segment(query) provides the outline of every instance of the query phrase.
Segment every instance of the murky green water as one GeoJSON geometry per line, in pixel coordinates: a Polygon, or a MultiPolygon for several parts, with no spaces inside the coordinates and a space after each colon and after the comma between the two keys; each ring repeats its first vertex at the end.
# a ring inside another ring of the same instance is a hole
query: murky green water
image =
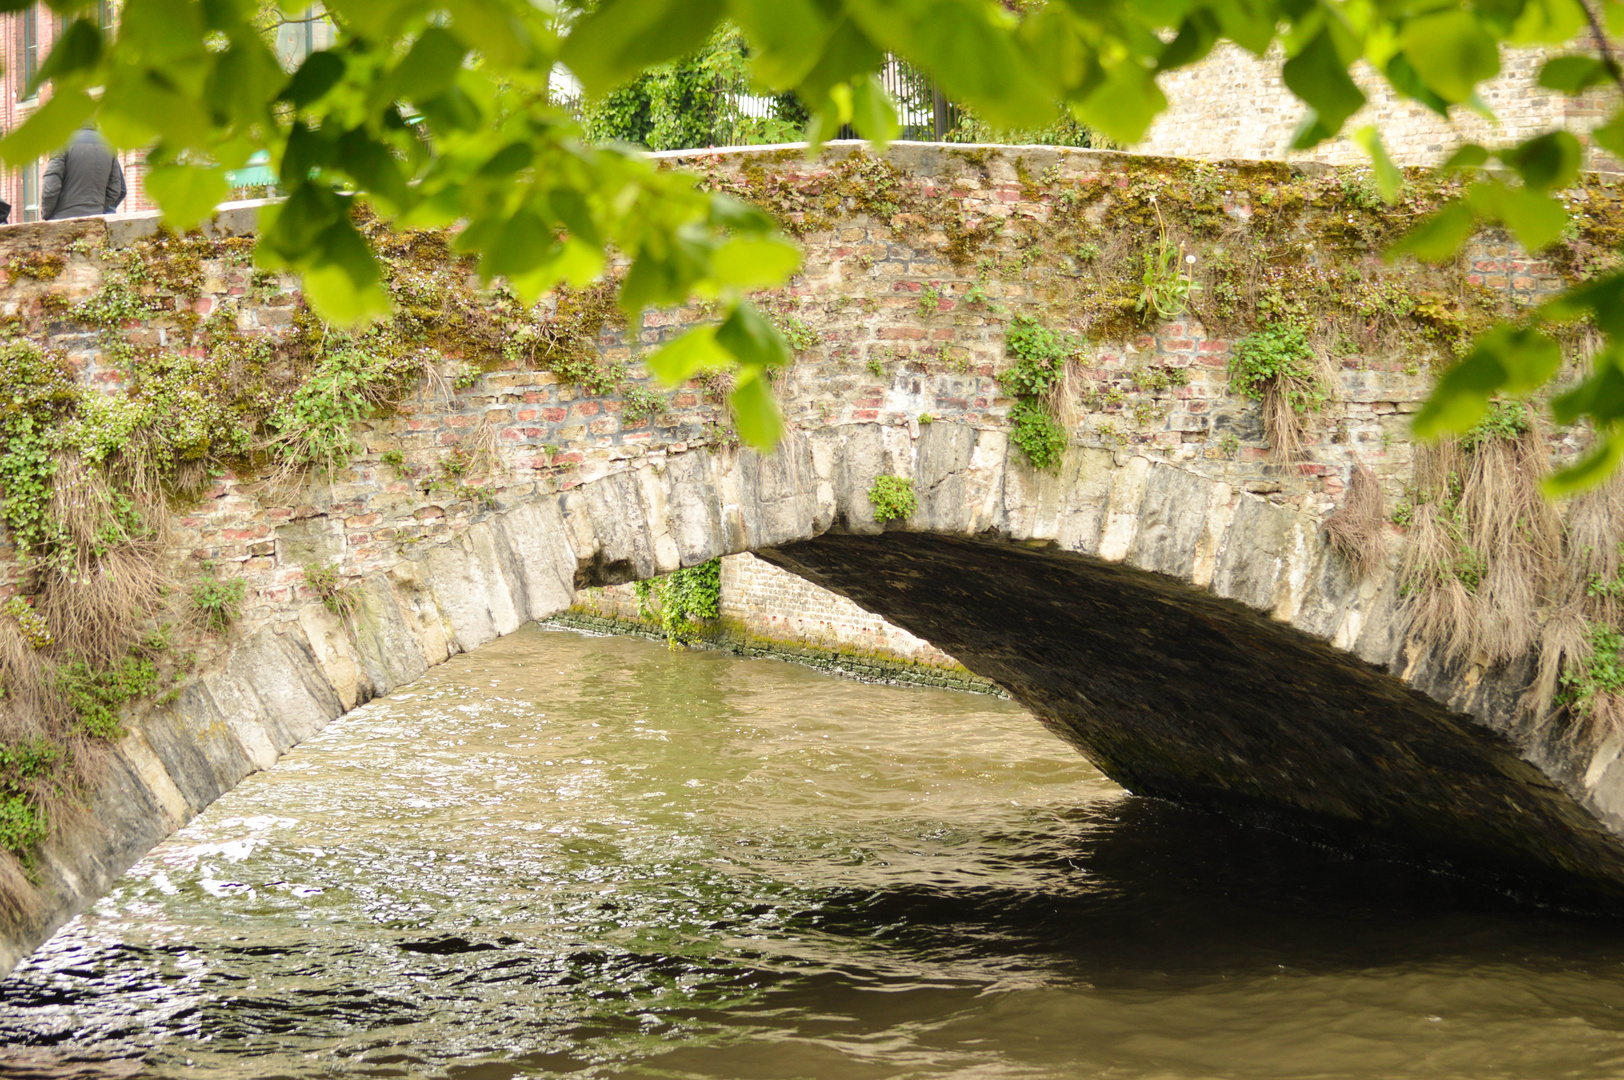
{"type": "Polygon", "coordinates": [[[1275,836],[1122,794],[1012,705],[978,697],[856,684],[781,664],[529,629],[437,669],[414,688],[358,711],[213,806],[0,987],[0,1076],[101,1074],[176,1077],[386,1076],[488,1078],[516,1076],[770,1078],[1616,1077],[1624,1074],[1624,927],[1515,907],[1469,887],[1392,865],[1346,861],[1275,836]]]}

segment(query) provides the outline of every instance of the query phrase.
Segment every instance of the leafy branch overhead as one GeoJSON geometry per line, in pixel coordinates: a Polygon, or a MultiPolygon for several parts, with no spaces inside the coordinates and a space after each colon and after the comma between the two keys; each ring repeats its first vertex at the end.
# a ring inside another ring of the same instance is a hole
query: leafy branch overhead
{"type": "MultiPolygon", "coordinates": [[[[1042,127],[1061,109],[1122,145],[1134,144],[1166,104],[1156,78],[1200,60],[1226,39],[1259,56],[1280,45],[1285,83],[1307,106],[1293,146],[1307,149],[1339,134],[1367,100],[1349,71],[1364,61],[1400,95],[1446,116],[1456,108],[1488,112],[1476,88],[1499,72],[1501,45],[1564,45],[1587,33],[1598,46],[1548,60],[1539,78],[1547,89],[1574,96],[1621,79],[1601,31],[1624,32],[1624,0],[1502,0],[1477,4],[1304,0],[1105,0],[1007,5],[996,0],[603,0],[582,10],[511,0],[330,0],[338,41],[286,74],[255,27],[260,0],[127,0],[116,41],[105,41],[92,3],[51,0],[66,28],[37,78],[54,92],[33,118],[0,142],[0,158],[15,166],[55,150],[75,126],[94,116],[118,146],[151,148],[148,188],[177,228],[200,222],[227,191],[226,173],[266,150],[290,198],[263,216],[259,264],[302,272],[309,301],[327,319],[350,324],[382,314],[388,303],[375,254],[349,213],[358,198],[399,227],[461,224],[458,242],[486,278],[505,277],[527,302],[562,282],[581,287],[608,272],[623,273],[621,303],[629,315],[698,297],[717,301],[719,321],[676,340],[650,359],[651,369],[670,383],[710,370],[736,368],[731,399],[743,438],[770,447],[781,432],[766,373],[791,357],[781,334],[745,299],[748,291],[780,284],[798,267],[798,252],[766,215],[618,146],[589,146],[549,88],[554,65],[565,64],[595,99],[699,48],[727,21],[747,38],[752,75],[764,93],[794,93],[811,111],[806,135],[816,144],[848,125],[878,143],[898,133],[895,111],[875,74],[889,51],[934,75],[948,95],[996,127],[1042,127]]],[[[1495,394],[1526,393],[1554,373],[1540,321],[1591,318],[1608,338],[1589,378],[1555,403],[1559,420],[1592,420],[1601,436],[1595,455],[1566,475],[1569,484],[1603,476],[1623,453],[1624,393],[1624,274],[1609,274],[1549,303],[1529,325],[1495,330],[1444,383],[1419,425],[1425,433],[1470,428],[1495,394]]],[[[1552,242],[1568,224],[1557,193],[1579,172],[1582,147],[1572,134],[1551,130],[1507,148],[1464,147],[1449,164],[1478,176],[1462,198],[1423,224],[1399,248],[1424,259],[1448,259],[1483,222],[1503,225],[1530,251],[1552,242]]],[[[1393,198],[1402,179],[1372,127],[1352,132],[1371,155],[1383,193],[1393,198]]],[[[1616,111],[1593,135],[1598,146],[1624,156],[1624,112],[1616,111]]],[[[0,0],[0,10],[20,10],[26,0],[0,0]]]]}

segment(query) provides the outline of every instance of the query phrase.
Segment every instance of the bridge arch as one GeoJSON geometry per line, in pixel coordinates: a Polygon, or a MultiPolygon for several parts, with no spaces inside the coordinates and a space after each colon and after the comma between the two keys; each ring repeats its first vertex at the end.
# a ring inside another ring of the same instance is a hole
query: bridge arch
{"type": "MultiPolygon", "coordinates": [[[[1038,471],[1013,441],[993,371],[1002,343],[984,305],[945,327],[946,288],[970,308],[971,285],[1014,302],[1036,291],[1007,236],[1011,281],[983,283],[951,262],[957,248],[1017,214],[1039,229],[1050,200],[1032,176],[1088,179],[1079,216],[1099,209],[1100,189],[1123,190],[1178,168],[1100,152],[897,147],[886,182],[918,181],[917,203],[953,201],[935,220],[881,222],[879,201],[843,192],[862,169],[833,178],[772,151],[740,153],[735,172],[807,169],[774,189],[807,229],[808,267],[796,289],[828,297],[831,314],[874,307],[867,345],[894,351],[874,382],[853,373],[848,327],[831,331],[830,363],[791,370],[779,387],[792,422],[786,443],[770,458],[732,446],[685,412],[664,431],[620,422],[624,403],[564,391],[546,372],[491,370],[475,405],[433,406],[378,422],[367,442],[396,446],[409,435],[434,455],[500,410],[513,479],[478,501],[400,483],[374,446],[350,474],[278,497],[231,478],[183,530],[185,546],[238,566],[257,592],[251,619],[173,702],[134,713],[86,813],[43,845],[20,901],[0,914],[0,973],[12,966],[159,841],[242,779],[361,702],[414,680],[432,665],[569,606],[578,588],[643,579],[723,555],[749,551],[855,600],[995,681],[1130,790],[1190,800],[1357,844],[1401,841],[1437,857],[1608,897],[1624,891],[1624,740],[1571,744],[1515,718],[1527,667],[1453,664],[1418,643],[1392,566],[1361,582],[1321,535],[1332,487],[1290,502],[1306,481],[1344,475],[1360,437],[1376,445],[1420,387],[1402,370],[1350,370],[1343,381],[1348,437],[1326,437],[1323,460],[1290,471],[1243,451],[1223,460],[1195,453],[1225,433],[1252,441],[1257,406],[1224,395],[1222,343],[1189,321],[1158,326],[1142,348],[1152,374],[1182,365],[1212,391],[1125,446],[1100,424],[1074,429],[1057,471],[1038,471]],[[327,560],[345,552],[357,608],[342,619],[298,587],[300,563],[327,560]],[[907,520],[878,524],[867,492],[885,474],[912,480],[919,506],[907,520]],[[566,476],[544,443],[567,440],[578,453],[566,476]],[[381,528],[414,519],[435,526],[383,540],[381,528]]],[[[82,360],[82,377],[114,384],[92,335],[62,324],[62,311],[91,293],[100,270],[80,253],[154,234],[155,218],[24,225],[0,235],[0,267],[67,266],[59,279],[4,282],[5,312],[35,319],[82,360]]],[[[205,281],[140,332],[182,335],[213,304],[255,333],[291,322],[285,298],[255,299],[249,270],[205,252],[205,281]]],[[[239,238],[252,228],[251,207],[222,212],[212,234],[239,238]]],[[[662,312],[637,329],[652,344],[677,318],[662,312]]],[[[1219,174],[1204,167],[1191,174],[1206,192],[1219,174]]],[[[1127,350],[1100,362],[1123,373],[1127,350]]],[[[1244,222],[1246,207],[1212,210],[1244,222]]]]}
{"type": "Polygon", "coordinates": [[[39,889],[57,902],[11,944],[18,959],[153,845],[238,782],[358,703],[411,681],[433,664],[568,607],[577,588],[639,580],[726,554],[752,552],[861,603],[997,681],[1046,725],[1132,791],[1183,799],[1351,843],[1388,844],[1611,896],[1624,886],[1624,843],[1602,822],[1619,818],[1606,789],[1552,746],[1533,745],[1510,725],[1515,681],[1463,683],[1407,642],[1404,607],[1393,576],[1359,584],[1313,518],[1166,462],[1075,447],[1058,474],[1035,472],[1001,430],[940,422],[919,428],[864,424],[793,434],[773,457],[735,448],[694,448],[488,514],[457,537],[365,578],[348,628],[313,600],[238,644],[225,663],[187,688],[173,706],[142,717],[93,807],[93,827],[62,835],[45,847],[39,889]],[[907,521],[877,524],[867,491],[881,474],[913,479],[920,505],[907,521]]]}

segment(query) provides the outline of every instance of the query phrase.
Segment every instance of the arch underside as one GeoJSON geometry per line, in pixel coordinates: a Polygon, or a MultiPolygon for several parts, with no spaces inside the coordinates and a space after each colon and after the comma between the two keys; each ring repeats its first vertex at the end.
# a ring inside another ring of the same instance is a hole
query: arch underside
{"type": "Polygon", "coordinates": [[[1133,792],[1194,803],[1356,849],[1412,859],[1548,896],[1613,901],[1624,894],[1620,842],[1556,783],[1520,755],[1510,740],[1350,654],[1246,607],[1157,573],[1045,546],[922,533],[888,532],[865,536],[834,533],[756,552],[758,556],[842,594],[947,652],[976,673],[993,679],[1117,782],[1133,792]]]}

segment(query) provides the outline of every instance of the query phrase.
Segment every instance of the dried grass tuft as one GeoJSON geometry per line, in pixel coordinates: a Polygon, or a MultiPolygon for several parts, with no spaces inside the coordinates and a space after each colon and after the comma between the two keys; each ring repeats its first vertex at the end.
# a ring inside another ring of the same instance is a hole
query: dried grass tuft
{"type": "Polygon", "coordinates": [[[1324,526],[1329,542],[1347,560],[1357,580],[1365,581],[1375,577],[1385,564],[1387,551],[1385,499],[1375,473],[1360,463],[1353,471],[1342,505],[1327,518],[1324,526]]]}
{"type": "Polygon", "coordinates": [[[1417,449],[1415,503],[1400,573],[1409,594],[1415,633],[1442,650],[1451,662],[1473,657],[1489,664],[1503,663],[1526,654],[1540,643],[1545,612],[1558,585],[1562,561],[1561,524],[1539,487],[1548,468],[1546,446],[1536,431],[1529,431],[1517,437],[1484,439],[1469,449],[1453,439],[1417,449]]]}
{"type": "Polygon", "coordinates": [[[1290,463],[1301,460],[1304,429],[1301,415],[1291,406],[1289,391],[1275,382],[1264,387],[1262,401],[1262,422],[1271,455],[1277,462],[1290,463]]]}
{"type": "Polygon", "coordinates": [[[40,567],[34,605],[65,652],[100,666],[114,662],[125,655],[164,596],[166,576],[160,564],[168,517],[161,498],[138,475],[124,485],[134,496],[118,492],[103,469],[86,464],[74,456],[59,456],[52,512],[64,531],[59,558],[40,567]]]}

